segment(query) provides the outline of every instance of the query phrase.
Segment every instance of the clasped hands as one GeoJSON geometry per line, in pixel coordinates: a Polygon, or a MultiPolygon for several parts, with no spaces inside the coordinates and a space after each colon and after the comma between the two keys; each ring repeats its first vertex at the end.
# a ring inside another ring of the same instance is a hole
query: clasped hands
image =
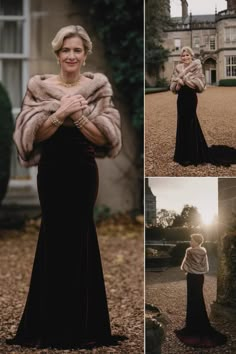
{"type": "Polygon", "coordinates": [[[87,108],[88,107],[88,103],[82,95],[78,94],[74,95],[64,95],[61,99],[61,104],[59,108],[56,113],[57,113],[57,118],[63,121],[68,117],[69,117],[74,121],[78,120],[83,114],[83,110],[87,108]]]}

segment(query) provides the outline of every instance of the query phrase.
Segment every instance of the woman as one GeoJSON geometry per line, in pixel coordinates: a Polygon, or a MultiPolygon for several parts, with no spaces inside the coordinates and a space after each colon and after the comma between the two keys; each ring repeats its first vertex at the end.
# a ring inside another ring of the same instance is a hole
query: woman
{"type": "Polygon", "coordinates": [[[178,93],[177,106],[177,124],[176,141],[174,157],[174,161],[184,166],[192,165],[196,165],[204,163],[211,163],[217,165],[229,166],[231,164],[236,163],[236,149],[225,146],[214,146],[208,147],[199,123],[196,112],[197,106],[197,93],[203,92],[205,88],[205,81],[200,60],[194,60],[194,55],[193,50],[189,47],[183,47],[181,50],[181,63],[177,65],[171,79],[170,90],[174,93],[178,93]]]}
{"type": "Polygon", "coordinates": [[[204,240],[202,234],[192,234],[190,243],[191,247],[187,248],[185,256],[181,265],[181,270],[185,271],[187,275],[187,304],[186,323],[184,328],[180,330],[176,330],[175,332],[180,341],[187,345],[195,347],[212,347],[226,343],[226,337],[222,334],[218,332],[212,327],[208,318],[203,295],[204,274],[209,271],[208,259],[206,249],[201,246],[204,240]]]}
{"type": "Polygon", "coordinates": [[[27,302],[15,337],[7,343],[36,347],[77,348],[89,345],[97,345],[109,342],[111,335],[105,288],[96,232],[93,219],[93,209],[97,194],[98,184],[98,174],[95,159],[96,152],[112,157],[116,156],[121,149],[120,117],[112,102],[112,89],[107,79],[103,74],[81,73],[81,68],[92,49],[92,43],[86,31],[80,26],[68,26],[59,30],[52,42],[52,46],[60,67],[58,75],[37,75],[30,78],[20,114],[17,119],[14,139],[18,149],[20,162],[24,166],[38,165],[38,190],[42,213],[42,219],[27,302]]]}

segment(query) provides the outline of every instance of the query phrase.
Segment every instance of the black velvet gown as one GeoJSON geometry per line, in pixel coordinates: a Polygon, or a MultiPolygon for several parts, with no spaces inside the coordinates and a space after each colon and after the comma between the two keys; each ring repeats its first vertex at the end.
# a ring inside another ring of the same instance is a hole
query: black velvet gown
{"type": "Polygon", "coordinates": [[[209,163],[216,165],[229,166],[236,163],[236,149],[223,145],[215,145],[208,147],[199,123],[196,111],[198,102],[196,90],[185,85],[178,91],[177,108],[177,124],[176,141],[174,157],[174,161],[184,166],[193,165],[197,166],[198,164],[209,163]]]}
{"type": "Polygon", "coordinates": [[[180,330],[176,330],[175,332],[180,341],[189,346],[196,347],[209,348],[225,344],[227,340],[226,336],[222,334],[212,327],[209,320],[206,309],[203,294],[204,274],[195,274],[187,273],[187,303],[186,322],[184,328],[180,330]]]}
{"type": "Polygon", "coordinates": [[[38,170],[38,190],[42,212],[42,220],[36,252],[27,302],[15,338],[7,341],[8,343],[36,347],[77,348],[89,345],[109,343],[111,335],[108,310],[98,243],[93,217],[93,209],[97,194],[98,186],[98,174],[93,147],[77,128],[61,126],[56,133],[43,143],[43,151],[38,170]]]}

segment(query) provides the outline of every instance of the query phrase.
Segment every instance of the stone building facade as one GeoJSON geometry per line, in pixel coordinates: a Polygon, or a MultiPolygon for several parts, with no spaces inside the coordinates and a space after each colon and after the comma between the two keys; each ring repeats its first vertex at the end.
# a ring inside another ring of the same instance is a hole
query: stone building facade
{"type": "Polygon", "coordinates": [[[227,0],[227,9],[210,15],[196,15],[189,13],[187,0],[180,0],[182,4],[182,17],[172,17],[173,26],[169,27],[163,34],[163,46],[169,50],[170,54],[162,75],[168,80],[170,79],[175,66],[179,61],[180,49],[184,46],[189,46],[194,49],[195,56],[201,59],[206,79],[208,85],[218,84],[221,79],[236,79],[236,0],[227,0]]]}
{"type": "MultiPolygon", "coordinates": [[[[0,33],[1,38],[0,45],[0,79],[9,93],[13,107],[13,111],[15,118],[19,112],[21,104],[29,78],[36,74],[50,73],[54,74],[58,73],[58,65],[51,48],[51,42],[57,32],[61,27],[72,24],[80,24],[86,28],[93,42],[93,54],[87,58],[83,71],[104,72],[109,78],[114,88],[114,101],[121,114],[122,122],[123,148],[119,156],[114,160],[106,158],[97,160],[100,173],[100,186],[97,204],[109,206],[112,211],[125,211],[139,208],[141,204],[141,182],[139,178],[140,168],[137,163],[139,142],[137,134],[132,126],[128,111],[128,107],[124,105],[121,94],[116,91],[108,61],[105,56],[105,52],[103,44],[98,37],[96,28],[93,28],[88,11],[88,5],[85,1],[59,0],[2,0],[0,4],[0,16],[1,20],[0,33]]],[[[11,178],[8,193],[3,203],[10,204],[37,204],[36,180],[37,168],[22,169],[17,162],[16,151],[14,151],[12,159],[11,178]]]]}
{"type": "Polygon", "coordinates": [[[154,196],[153,192],[152,192],[148,182],[148,178],[146,178],[145,181],[145,222],[146,226],[156,226],[156,196],[154,196]]]}

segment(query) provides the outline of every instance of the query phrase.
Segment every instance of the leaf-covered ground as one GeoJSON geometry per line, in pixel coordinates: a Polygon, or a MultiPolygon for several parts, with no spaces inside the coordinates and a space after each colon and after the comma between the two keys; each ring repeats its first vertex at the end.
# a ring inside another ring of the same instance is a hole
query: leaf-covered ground
{"type": "Polygon", "coordinates": [[[144,349],[143,320],[143,303],[144,299],[143,282],[144,277],[143,268],[143,220],[142,216],[133,221],[127,216],[116,216],[100,223],[97,228],[106,286],[112,331],[113,336],[128,337],[118,342],[117,346],[95,348],[90,350],[63,350],[22,348],[18,346],[10,346],[5,344],[5,339],[13,336],[16,331],[26,298],[38,234],[38,229],[40,220],[28,222],[23,230],[0,230],[0,336],[0,353],[4,354],[11,353],[17,354],[22,353],[27,354],[36,353],[40,354],[79,353],[143,353],[144,349]]]}
{"type": "MultiPolygon", "coordinates": [[[[198,166],[190,166],[184,167],[174,162],[173,159],[175,145],[176,125],[177,110],[176,105],[177,96],[170,92],[161,92],[163,93],[148,94],[145,98],[145,176],[236,176],[236,164],[230,167],[214,166],[210,164],[206,164],[198,166]]],[[[204,93],[198,95],[198,107],[197,112],[199,121],[208,145],[227,145],[236,148],[236,106],[235,102],[236,92],[236,87],[208,87],[204,93]]]]}

